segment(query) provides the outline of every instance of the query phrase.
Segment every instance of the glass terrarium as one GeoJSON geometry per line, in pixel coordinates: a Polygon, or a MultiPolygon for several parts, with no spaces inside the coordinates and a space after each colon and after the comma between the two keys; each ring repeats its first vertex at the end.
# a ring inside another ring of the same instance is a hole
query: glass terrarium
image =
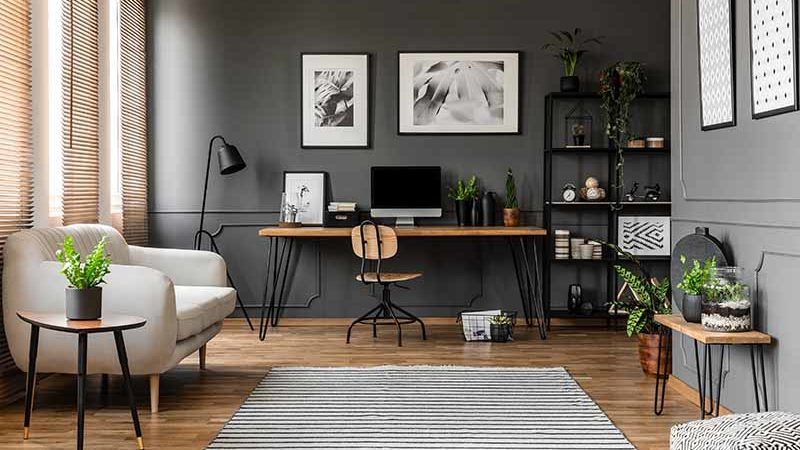
{"type": "Polygon", "coordinates": [[[592,117],[584,107],[583,103],[579,102],[565,115],[565,129],[564,133],[565,139],[565,147],[570,148],[591,148],[592,126],[592,117]]]}
{"type": "Polygon", "coordinates": [[[704,328],[713,331],[731,332],[742,331],[748,331],[752,329],[751,311],[751,290],[749,285],[745,283],[743,275],[744,269],[740,267],[727,266],[714,269],[711,279],[705,284],[703,291],[701,322],[704,328]]]}

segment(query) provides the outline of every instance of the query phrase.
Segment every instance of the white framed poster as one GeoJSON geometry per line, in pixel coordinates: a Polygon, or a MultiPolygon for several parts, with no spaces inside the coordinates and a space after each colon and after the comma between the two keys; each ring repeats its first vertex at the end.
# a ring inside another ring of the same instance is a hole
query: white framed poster
{"type": "Polygon", "coordinates": [[[369,55],[364,53],[360,54],[322,54],[304,53],[300,56],[302,61],[301,148],[369,148],[370,127],[369,114],[369,55]]]}
{"type": "Polygon", "coordinates": [[[670,216],[618,216],[618,228],[617,245],[623,250],[637,256],[670,256],[670,216]]]}
{"type": "Polygon", "coordinates": [[[750,0],[751,87],[752,118],[757,119],[798,110],[796,35],[796,0],[750,0]]]}
{"type": "Polygon", "coordinates": [[[304,225],[315,226],[320,226],[324,225],[324,211],[326,204],[326,198],[327,172],[303,172],[285,171],[283,191],[286,195],[286,203],[296,209],[297,213],[297,221],[304,225]]]}
{"type": "Polygon", "coordinates": [[[699,77],[700,82],[701,130],[707,131],[735,125],[735,36],[733,0],[697,0],[698,16],[699,77]]]}
{"type": "Polygon", "coordinates": [[[398,52],[398,134],[519,134],[520,82],[520,52],[398,52]]]}

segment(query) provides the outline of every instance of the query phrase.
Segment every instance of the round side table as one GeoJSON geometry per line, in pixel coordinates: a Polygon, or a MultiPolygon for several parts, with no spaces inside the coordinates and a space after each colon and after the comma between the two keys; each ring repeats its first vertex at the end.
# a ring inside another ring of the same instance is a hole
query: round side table
{"type": "Polygon", "coordinates": [[[77,440],[77,449],[84,449],[84,425],[88,334],[112,332],[115,339],[117,353],[128,397],[130,409],[139,449],[143,449],[143,439],[133,392],[126,350],[122,333],[123,331],[143,327],[147,321],[140,317],[111,314],[106,314],[99,320],[68,320],[63,313],[43,313],[18,311],[16,316],[31,325],[29,359],[29,366],[27,376],[24,423],[24,439],[28,439],[30,422],[33,404],[32,400],[35,384],[39,332],[40,328],[78,335],[77,416],[78,429],[77,440]]]}

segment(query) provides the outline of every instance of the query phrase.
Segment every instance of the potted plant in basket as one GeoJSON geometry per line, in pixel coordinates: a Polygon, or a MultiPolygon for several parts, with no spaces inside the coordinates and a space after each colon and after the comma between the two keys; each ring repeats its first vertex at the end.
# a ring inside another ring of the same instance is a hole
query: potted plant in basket
{"type": "Polygon", "coordinates": [[[621,198],[620,194],[624,188],[624,145],[630,136],[629,124],[630,120],[630,107],[635,98],[644,92],[644,85],[646,78],[643,64],[638,62],[618,62],[601,72],[600,88],[601,106],[605,114],[606,124],[606,134],[612,147],[616,149],[615,188],[615,198],[621,198]]]}
{"type": "Polygon", "coordinates": [[[457,221],[459,226],[466,226],[472,224],[473,209],[475,201],[478,196],[477,178],[473,175],[466,183],[462,180],[458,180],[456,186],[448,188],[448,197],[455,201],[457,221]]]}
{"type": "Polygon", "coordinates": [[[676,286],[684,292],[681,310],[686,322],[701,323],[702,299],[704,287],[709,283],[716,268],[716,259],[712,258],[706,259],[702,265],[698,260],[694,260],[691,267],[686,268],[686,256],[680,255],[680,261],[684,269],[682,280],[676,286]]]}
{"type": "Polygon", "coordinates": [[[602,37],[592,37],[586,38],[582,37],[582,28],[575,28],[572,32],[568,31],[551,31],[550,34],[553,38],[551,42],[544,45],[542,49],[548,51],[562,62],[564,67],[564,75],[560,80],[560,90],[563,92],[575,92],[579,91],[579,79],[575,74],[576,67],[581,58],[587,51],[584,47],[589,44],[601,44],[602,37]]]}
{"type": "Polygon", "coordinates": [[[507,170],[506,187],[505,206],[503,210],[503,216],[504,226],[509,227],[515,227],[520,225],[520,214],[517,196],[516,195],[516,185],[511,167],[507,170]]]}
{"type": "Polygon", "coordinates": [[[490,328],[490,337],[493,342],[506,342],[512,339],[512,318],[506,314],[499,314],[489,318],[490,328]]]}
{"type": "MultiPolygon", "coordinates": [[[[669,278],[665,278],[660,281],[651,275],[636,257],[613,244],[604,244],[615,251],[619,256],[632,262],[636,268],[635,271],[621,265],[614,266],[616,272],[630,290],[631,296],[619,296],[611,303],[619,309],[629,312],[626,326],[627,336],[638,335],[638,348],[641,366],[644,372],[655,376],[658,362],[659,344],[659,325],[654,319],[655,314],[671,314],[671,303],[668,295],[670,288],[669,278]]],[[[666,340],[662,340],[661,362],[662,368],[668,364],[666,346],[666,340]]]]}
{"type": "Polygon", "coordinates": [[[107,237],[105,236],[99,241],[90,254],[86,257],[85,261],[81,261],[81,255],[74,249],[74,242],[72,236],[66,236],[61,248],[56,253],[56,258],[62,265],[61,272],[67,278],[69,285],[66,289],[65,308],[67,320],[96,320],[102,316],[102,289],[99,285],[105,282],[104,278],[110,271],[111,258],[105,252],[107,237]]]}

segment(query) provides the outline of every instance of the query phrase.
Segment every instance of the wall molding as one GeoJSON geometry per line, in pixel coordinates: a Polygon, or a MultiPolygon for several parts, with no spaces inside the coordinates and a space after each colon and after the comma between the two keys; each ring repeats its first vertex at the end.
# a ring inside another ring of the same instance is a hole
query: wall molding
{"type": "Polygon", "coordinates": [[[710,220],[685,217],[677,217],[673,216],[671,220],[673,222],[693,223],[702,224],[709,224],[725,226],[751,227],[760,228],[782,229],[793,230],[800,230],[800,225],[792,225],[775,223],[761,222],[733,221],[710,220]]]}
{"type": "MultiPolygon", "coordinates": [[[[677,97],[677,101],[672,100],[672,105],[676,106],[677,124],[674,128],[677,138],[673,140],[677,145],[679,164],[679,179],[681,186],[682,198],[688,202],[751,203],[791,203],[800,202],[800,197],[741,198],[690,196],[684,172],[685,161],[683,137],[683,66],[683,28],[684,24],[683,15],[683,8],[684,0],[678,0],[677,5],[678,15],[677,20],[678,24],[677,29],[677,76],[673,77],[675,81],[672,95],[677,97]]],[[[750,54],[746,54],[747,62],[750,58],[750,54]]],[[[751,122],[753,118],[747,117],[751,122]]],[[[734,80],[739,79],[734,76],[734,80]]]]}

